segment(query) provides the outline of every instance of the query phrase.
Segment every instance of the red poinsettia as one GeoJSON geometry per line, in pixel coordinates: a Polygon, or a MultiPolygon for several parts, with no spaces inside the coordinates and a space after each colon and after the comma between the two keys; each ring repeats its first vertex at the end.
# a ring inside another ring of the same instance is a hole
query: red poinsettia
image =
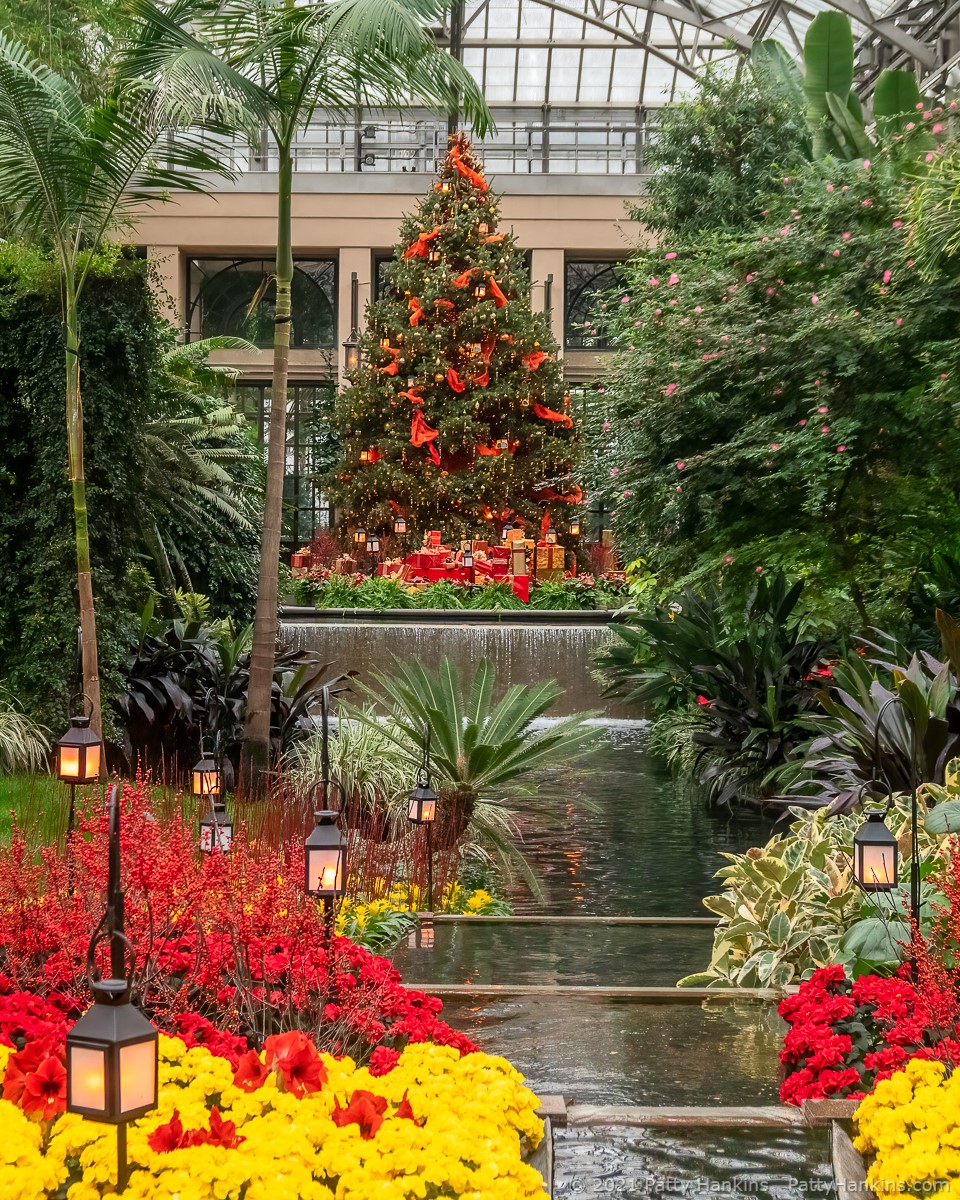
{"type": "Polygon", "coordinates": [[[9,1057],[3,1083],[3,1099],[19,1104],[22,1110],[42,1121],[48,1121],[66,1109],[66,1074],[63,1058],[63,1049],[46,1038],[28,1043],[24,1049],[9,1057]]]}
{"type": "Polygon", "coordinates": [[[359,1126],[361,1137],[365,1140],[372,1139],[383,1123],[383,1115],[387,1107],[387,1100],[363,1089],[357,1089],[352,1094],[349,1104],[346,1108],[342,1108],[337,1099],[331,1118],[339,1128],[353,1123],[359,1126]]]}
{"type": "Polygon", "coordinates": [[[327,1079],[327,1071],[314,1044],[303,1031],[295,1030],[284,1034],[271,1036],[263,1043],[268,1070],[279,1071],[284,1089],[299,1097],[319,1091],[327,1079]]]}
{"type": "Polygon", "coordinates": [[[368,1066],[369,1073],[376,1078],[386,1075],[396,1067],[400,1058],[400,1051],[384,1046],[378,1046],[372,1052],[368,1066]]]}

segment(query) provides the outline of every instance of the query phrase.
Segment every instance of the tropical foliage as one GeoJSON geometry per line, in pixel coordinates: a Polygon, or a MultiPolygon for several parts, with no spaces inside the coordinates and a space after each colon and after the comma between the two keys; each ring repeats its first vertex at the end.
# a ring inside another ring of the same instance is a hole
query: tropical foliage
{"type": "Polygon", "coordinates": [[[38,772],[45,767],[49,750],[49,744],[46,731],[22,711],[13,699],[0,692],[0,774],[13,775],[23,772],[38,772]]]}
{"type": "Polygon", "coordinates": [[[613,693],[640,707],[649,704],[660,717],[658,724],[673,735],[666,745],[667,758],[688,770],[714,805],[765,795],[802,737],[802,717],[816,706],[821,690],[830,677],[830,644],[806,629],[799,604],[803,590],[802,580],[790,586],[782,574],[755,584],[742,610],[731,596],[710,586],[700,591],[689,589],[668,604],[610,627],[616,638],[598,657],[613,693]]]}
{"type": "MultiPolygon", "coordinates": [[[[773,836],[763,847],[749,849],[744,854],[725,854],[731,863],[716,874],[725,883],[723,893],[705,898],[704,906],[720,917],[709,968],[680,981],[684,986],[755,987],[780,986],[801,981],[830,963],[843,962],[859,972],[904,961],[910,937],[905,891],[871,897],[859,891],[852,877],[853,837],[865,818],[861,812],[834,817],[825,810],[792,809],[789,832],[773,836]]],[[[905,849],[909,846],[910,797],[898,795],[886,823],[905,849]]],[[[944,830],[921,827],[919,835],[926,876],[944,852],[944,830]]],[[[932,894],[927,884],[922,891],[923,919],[929,919],[932,894]]],[[[951,800],[957,793],[955,780],[950,789],[951,800]]]]}
{"type": "Polygon", "coordinates": [[[807,579],[806,607],[837,628],[901,622],[918,564],[955,547],[960,521],[953,467],[957,450],[955,340],[960,294],[951,275],[921,275],[914,262],[904,210],[913,184],[905,165],[922,157],[930,136],[946,138],[943,115],[926,109],[895,148],[848,163],[833,159],[780,172],[769,184],[760,217],[744,228],[664,229],[659,247],[637,251],[621,271],[621,288],[604,298],[600,322],[617,350],[594,410],[592,485],[614,511],[615,530],[624,556],[644,558],[661,594],[701,579],[728,581],[744,595],[752,575],[780,568],[807,579]]]}
{"type": "MultiPolygon", "coordinates": [[[[139,635],[130,648],[124,668],[124,683],[118,702],[124,729],[129,766],[152,765],[177,777],[189,771],[201,750],[215,747],[223,757],[227,787],[233,789],[248,696],[252,631],[249,625],[238,630],[230,621],[210,621],[205,607],[175,618],[157,618],[151,601],[142,615],[139,635]]],[[[276,755],[313,730],[313,714],[324,686],[336,686],[341,678],[311,652],[282,646],[277,651],[271,698],[271,737],[276,755]]]]}

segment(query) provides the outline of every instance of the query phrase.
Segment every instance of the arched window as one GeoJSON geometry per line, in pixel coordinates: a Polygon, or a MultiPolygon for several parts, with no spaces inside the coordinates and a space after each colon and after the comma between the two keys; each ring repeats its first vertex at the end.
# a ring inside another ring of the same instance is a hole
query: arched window
{"type": "Polygon", "coordinates": [[[606,349],[608,343],[593,320],[598,294],[618,286],[615,263],[608,260],[589,260],[567,259],[565,266],[565,347],[572,350],[583,349],[606,349]]]}
{"type": "MultiPolygon", "coordinates": [[[[260,347],[270,347],[273,342],[275,303],[274,261],[266,259],[190,259],[188,284],[189,296],[188,337],[195,339],[222,335],[243,337],[260,347]]],[[[332,260],[297,260],[292,287],[292,314],[291,347],[299,349],[332,348],[336,342],[336,263],[332,260]]]]}

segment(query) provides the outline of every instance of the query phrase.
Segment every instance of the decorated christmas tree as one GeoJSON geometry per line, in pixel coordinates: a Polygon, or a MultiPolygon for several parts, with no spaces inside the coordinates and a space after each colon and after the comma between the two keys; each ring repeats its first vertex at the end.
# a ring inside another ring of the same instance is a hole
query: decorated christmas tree
{"type": "Polygon", "coordinates": [[[520,525],[533,535],[549,520],[560,534],[567,532],[581,495],[569,479],[579,450],[579,437],[564,390],[556,346],[545,316],[531,312],[529,276],[512,232],[500,228],[500,200],[490,189],[464,135],[453,136],[438,178],[414,215],[405,218],[389,275],[388,295],[368,307],[366,329],[359,339],[360,363],[338,401],[336,421],[342,437],[343,457],[331,481],[331,495],[347,524],[383,534],[392,530],[395,518],[404,516],[411,531],[442,530],[446,538],[471,537],[495,540],[504,524],[520,525]]]}

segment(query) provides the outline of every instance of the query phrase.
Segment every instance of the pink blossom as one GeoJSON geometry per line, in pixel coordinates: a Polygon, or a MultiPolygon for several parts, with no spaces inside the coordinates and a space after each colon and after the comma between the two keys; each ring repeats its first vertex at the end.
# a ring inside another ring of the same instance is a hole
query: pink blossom
{"type": "Polygon", "coordinates": [[[850,240],[851,236],[851,232],[844,232],[842,235],[842,239],[846,241],[846,240],[850,240]]]}
{"type": "Polygon", "coordinates": [[[916,127],[915,122],[909,122],[904,128],[908,131],[913,131],[916,127]]]}
{"type": "Polygon", "coordinates": [[[798,421],[798,426],[802,427],[806,426],[807,422],[807,420],[806,419],[802,419],[798,421]]]}
{"type": "Polygon", "coordinates": [[[886,269],[883,274],[883,283],[885,284],[889,283],[892,276],[892,272],[890,269],[886,269]]]}
{"type": "Polygon", "coordinates": [[[870,167],[870,159],[863,159],[863,168],[868,171],[870,167]]]}
{"type": "Polygon", "coordinates": [[[915,109],[919,111],[923,109],[923,102],[919,102],[915,105],[915,109]]]}
{"type": "Polygon", "coordinates": [[[845,450],[845,445],[841,445],[837,447],[837,452],[842,454],[845,450]]]}
{"type": "Polygon", "coordinates": [[[650,277],[649,284],[650,287],[655,287],[659,286],[659,282],[655,277],[650,277]]]}
{"type": "Polygon", "coordinates": [[[606,420],[602,425],[602,430],[605,432],[609,431],[611,427],[610,423],[606,420]]]}
{"type": "Polygon", "coordinates": [[[861,204],[862,207],[868,207],[872,206],[872,200],[868,198],[862,201],[861,204]]]}
{"type": "Polygon", "coordinates": [[[676,259],[678,253],[674,252],[667,252],[664,257],[667,261],[671,260],[676,259]]]}
{"type": "Polygon", "coordinates": [[[682,486],[678,484],[675,489],[678,493],[682,491],[682,486]]]}
{"type": "Polygon", "coordinates": [[[694,310],[694,312],[698,314],[702,312],[702,307],[700,306],[696,306],[694,310]]]}
{"type": "Polygon", "coordinates": [[[733,563],[734,559],[733,555],[727,555],[724,559],[725,563],[729,564],[733,563]]]}
{"type": "Polygon", "coordinates": [[[724,342],[728,341],[728,335],[721,335],[720,338],[720,342],[724,342]]]}
{"type": "Polygon", "coordinates": [[[840,252],[841,253],[839,249],[835,249],[833,252],[833,256],[837,257],[840,256],[840,252]]]}
{"type": "Polygon", "coordinates": [[[923,114],[923,119],[926,120],[931,119],[933,113],[929,111],[925,111],[923,114]]]}
{"type": "Polygon", "coordinates": [[[898,317],[895,322],[898,327],[902,325],[903,321],[903,317],[898,317]]]}
{"type": "Polygon", "coordinates": [[[938,123],[933,125],[932,129],[932,133],[939,134],[943,129],[943,125],[940,123],[938,123]]]}
{"type": "Polygon", "coordinates": [[[665,396],[671,396],[676,389],[678,385],[675,383],[671,383],[665,390],[665,396]]]}
{"type": "Polygon", "coordinates": [[[903,222],[900,220],[895,220],[892,224],[892,228],[898,228],[902,227],[903,222]]]}
{"type": "Polygon", "coordinates": [[[791,231],[791,225],[786,225],[779,231],[781,236],[787,236],[791,231]]]}
{"type": "Polygon", "coordinates": [[[925,156],[925,162],[928,164],[932,162],[934,158],[934,154],[931,152],[925,156]]]}
{"type": "Polygon", "coordinates": [[[763,567],[758,565],[756,568],[756,572],[757,574],[762,573],[763,569],[763,567]]]}
{"type": "Polygon", "coordinates": [[[679,461],[676,465],[678,471],[682,471],[686,465],[685,461],[679,461]]]}
{"type": "Polygon", "coordinates": [[[621,298],[621,303],[624,304],[629,303],[630,298],[627,296],[625,296],[621,298]]]}
{"type": "Polygon", "coordinates": [[[668,280],[668,286],[672,286],[679,283],[679,276],[675,273],[671,273],[671,274],[668,280]]]}
{"type": "Polygon", "coordinates": [[[627,499],[631,498],[634,494],[632,490],[627,490],[622,493],[622,499],[627,499]]]}
{"type": "Polygon", "coordinates": [[[619,468],[613,467],[610,472],[611,477],[616,477],[619,473],[619,468]]]}
{"type": "Polygon", "coordinates": [[[817,411],[820,413],[827,413],[828,411],[828,407],[826,406],[819,406],[817,411]]]}
{"type": "Polygon", "coordinates": [[[831,182],[826,185],[826,190],[827,192],[831,192],[834,190],[834,186],[831,182]]]}
{"type": "Polygon", "coordinates": [[[830,431],[830,427],[825,425],[821,427],[820,434],[828,434],[830,431]]]}
{"type": "Polygon", "coordinates": [[[948,378],[948,374],[944,373],[941,373],[940,378],[942,379],[946,379],[948,378]]]}
{"type": "Polygon", "coordinates": [[[770,445],[770,449],[775,451],[779,449],[781,444],[777,443],[771,443],[770,445]]]}
{"type": "Polygon", "coordinates": [[[811,298],[811,304],[815,304],[819,303],[819,298],[815,293],[811,298]]]}

